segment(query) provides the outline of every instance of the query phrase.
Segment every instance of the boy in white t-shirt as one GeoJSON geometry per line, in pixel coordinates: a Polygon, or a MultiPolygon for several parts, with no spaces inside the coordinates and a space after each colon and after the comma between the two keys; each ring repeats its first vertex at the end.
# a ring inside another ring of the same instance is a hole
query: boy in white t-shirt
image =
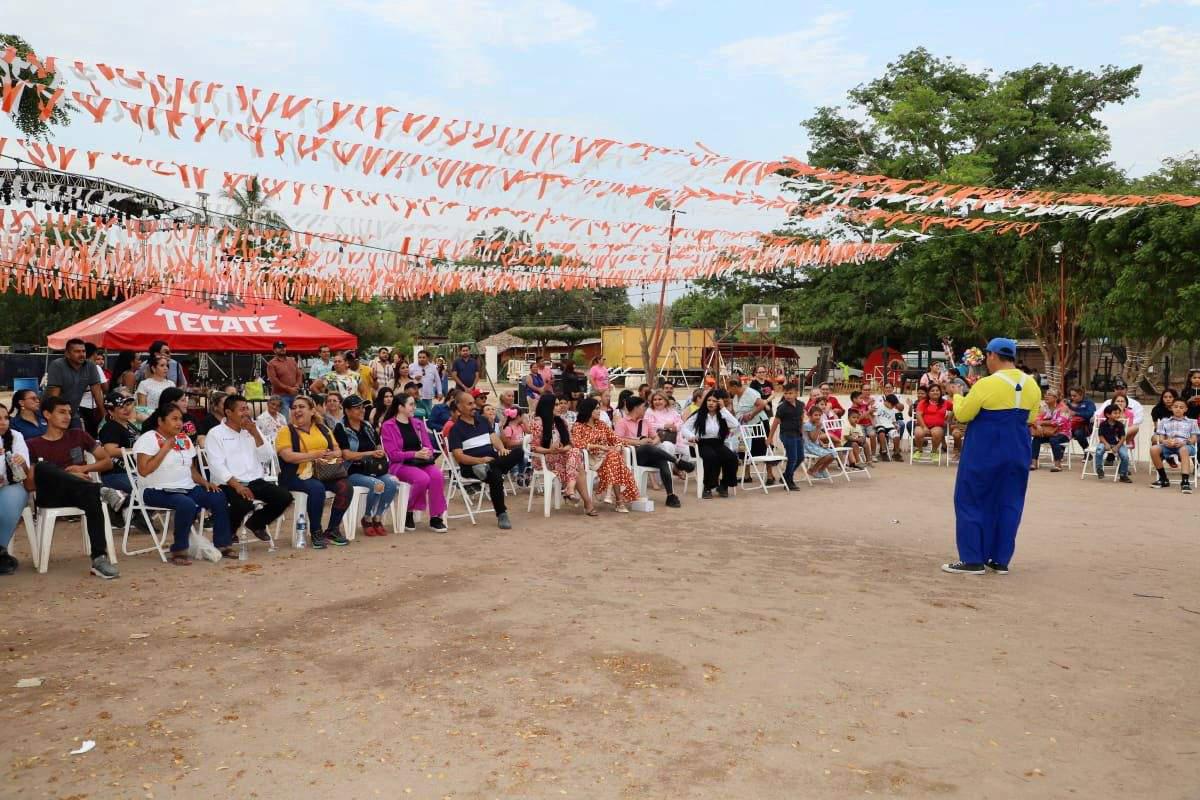
{"type": "Polygon", "coordinates": [[[900,454],[900,430],[897,422],[898,416],[902,411],[898,397],[892,393],[882,397],[882,401],[875,409],[875,430],[879,453],[882,460],[887,460],[889,449],[889,441],[891,445],[891,459],[898,462],[904,460],[900,454]]]}

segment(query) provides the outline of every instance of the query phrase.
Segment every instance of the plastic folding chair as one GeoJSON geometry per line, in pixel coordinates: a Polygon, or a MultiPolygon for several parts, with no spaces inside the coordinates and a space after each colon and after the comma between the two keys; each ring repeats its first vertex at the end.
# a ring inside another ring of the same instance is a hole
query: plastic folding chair
{"type": "MultiPolygon", "coordinates": [[[[124,555],[130,556],[157,551],[163,561],[167,561],[167,527],[173,510],[165,507],[152,507],[147,505],[143,497],[144,488],[136,463],[136,456],[131,450],[121,449],[121,458],[132,488],[130,498],[124,512],[124,521],[122,541],[122,551],[124,555]],[[146,524],[153,546],[131,551],[129,547],[129,540],[134,513],[140,513],[146,524]],[[162,525],[161,530],[155,526],[152,514],[159,515],[162,525]]],[[[205,509],[201,509],[196,521],[202,531],[205,509]]]]}
{"type": "MultiPolygon", "coordinates": [[[[846,480],[851,483],[852,472],[847,468],[845,457],[850,453],[851,447],[844,445],[835,445],[831,448],[834,453],[835,462],[846,480]]],[[[835,437],[834,433],[842,434],[842,419],[835,420],[824,418],[822,422],[823,431],[829,436],[831,443],[836,441],[840,437],[835,437]]],[[[870,480],[870,469],[864,465],[863,468],[854,472],[863,473],[870,480]]]]}
{"type": "MultiPolygon", "coordinates": [[[[640,497],[646,497],[648,492],[649,478],[659,473],[658,468],[638,465],[636,461],[636,447],[626,444],[623,448],[623,457],[626,464],[634,475],[640,497]]],[[[686,495],[686,478],[684,490],[686,495]]]]}
{"type": "Polygon", "coordinates": [[[444,468],[449,481],[449,489],[447,493],[447,510],[446,519],[468,518],[473,526],[477,524],[475,516],[484,512],[483,504],[489,490],[486,484],[478,478],[464,476],[461,469],[448,449],[448,444],[438,431],[432,431],[431,434],[446,466],[444,468]],[[456,496],[462,496],[466,514],[449,514],[449,504],[456,496]],[[473,502],[469,489],[475,491],[477,499],[473,502]]]}
{"type": "Polygon", "coordinates": [[[526,452],[530,454],[533,471],[528,490],[527,512],[531,511],[535,491],[540,487],[543,494],[544,516],[549,518],[552,506],[555,510],[562,507],[562,488],[557,476],[548,466],[544,454],[533,452],[531,448],[532,436],[527,433],[523,438],[523,446],[526,452]]]}
{"type": "MultiPolygon", "coordinates": [[[[786,456],[775,453],[772,443],[767,442],[767,454],[760,456],[751,455],[753,442],[758,439],[767,440],[765,425],[762,421],[748,425],[744,425],[739,428],[739,433],[744,449],[744,463],[749,467],[765,494],[770,488],[782,486],[785,492],[791,491],[782,480],[770,487],[766,483],[766,470],[761,465],[778,466],[782,469],[786,464],[786,456]]],[[[743,480],[740,484],[744,487],[747,482],[743,480]]]]}

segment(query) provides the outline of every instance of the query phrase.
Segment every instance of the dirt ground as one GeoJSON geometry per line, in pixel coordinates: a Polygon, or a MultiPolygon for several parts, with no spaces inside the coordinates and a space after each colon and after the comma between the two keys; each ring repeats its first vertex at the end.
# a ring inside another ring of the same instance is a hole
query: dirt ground
{"type": "Polygon", "coordinates": [[[953,554],[952,468],[886,464],[868,481],[700,502],[688,496],[683,509],[589,519],[570,509],[545,519],[516,510],[514,532],[500,535],[490,517],[475,528],[456,520],[447,536],[424,531],[354,542],[348,549],[254,554],[251,561],[172,568],[148,556],[122,558],[122,579],[107,583],[86,576],[78,532],[61,529],[48,575],[28,567],[0,582],[2,797],[473,798],[838,798],[868,795],[964,798],[1200,798],[1200,692],[1196,680],[1200,635],[1200,497],[1150,490],[1144,464],[1134,487],[1042,471],[1033,477],[1012,575],[981,578],[943,575],[937,566],[953,554]],[[97,743],[87,755],[69,755],[85,738],[97,743]],[[45,680],[39,688],[13,688],[31,676],[45,680]]]}

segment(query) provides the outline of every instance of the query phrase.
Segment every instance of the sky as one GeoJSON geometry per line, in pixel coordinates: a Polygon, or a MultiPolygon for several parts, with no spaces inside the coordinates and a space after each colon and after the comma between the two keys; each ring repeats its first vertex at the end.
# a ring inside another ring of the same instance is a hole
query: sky
{"type": "MultiPolygon", "coordinates": [[[[918,45],[976,68],[1003,71],[1042,61],[1087,68],[1144,64],[1139,97],[1106,112],[1116,164],[1137,176],[1155,169],[1162,159],[1200,145],[1200,0],[1018,0],[1009,3],[879,2],[717,2],[670,0],[345,0],[336,4],[304,0],[212,0],[187,6],[135,0],[112,4],[59,0],[50,14],[39,3],[7,3],[0,29],[24,36],[41,53],[321,97],[349,99],[501,123],[695,149],[698,143],[721,154],[751,159],[806,155],[806,140],[799,123],[819,105],[839,103],[851,87],[880,74],[890,60],[918,45]]],[[[136,137],[126,129],[78,122],[55,137],[65,145],[111,150],[304,179],[293,165],[257,165],[240,150],[136,137]]],[[[701,225],[758,224],[735,210],[696,210],[688,221],[701,225]]],[[[652,212],[608,208],[595,216],[662,221],[652,212]]],[[[340,184],[370,188],[362,177],[343,176],[340,184]]],[[[7,119],[0,119],[0,136],[14,136],[7,119]]],[[[128,181],[135,176],[102,166],[128,181]]]]}

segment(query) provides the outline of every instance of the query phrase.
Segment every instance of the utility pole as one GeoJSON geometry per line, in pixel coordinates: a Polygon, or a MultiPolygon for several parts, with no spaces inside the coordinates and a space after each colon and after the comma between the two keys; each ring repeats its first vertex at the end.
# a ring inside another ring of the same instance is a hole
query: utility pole
{"type": "Polygon", "coordinates": [[[677,214],[685,213],[673,207],[669,201],[661,197],[655,201],[655,206],[659,211],[671,210],[663,279],[661,283],[660,294],[650,350],[650,363],[645,365],[648,382],[652,375],[656,375],[658,370],[658,362],[664,335],[664,322],[666,295],[670,271],[673,241],[675,230],[677,214]]]}

